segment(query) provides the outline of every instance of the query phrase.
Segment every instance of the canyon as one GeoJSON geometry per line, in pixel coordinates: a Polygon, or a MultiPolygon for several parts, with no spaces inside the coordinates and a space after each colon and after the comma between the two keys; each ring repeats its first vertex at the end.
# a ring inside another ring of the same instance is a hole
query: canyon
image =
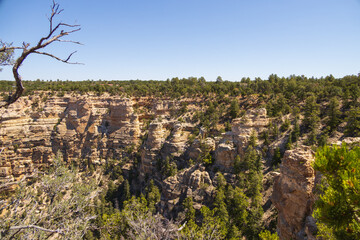
{"type": "MultiPolygon", "coordinates": [[[[161,186],[161,209],[165,216],[172,217],[172,212],[179,208],[181,200],[187,197],[193,197],[195,210],[211,202],[216,190],[216,171],[210,171],[202,164],[187,165],[182,163],[192,161],[196,163],[205,153],[212,152],[214,157],[213,168],[219,169],[229,183],[234,183],[236,177],[232,170],[236,156],[243,157],[252,135],[258,136],[266,129],[270,122],[265,108],[249,109],[241,118],[233,119],[230,131],[220,133],[216,136],[210,136],[204,128],[198,128],[191,118],[194,111],[202,111],[201,99],[197,100],[183,98],[179,101],[147,97],[137,98],[127,98],[93,94],[79,95],[74,93],[63,96],[56,96],[46,92],[40,92],[36,95],[23,97],[7,108],[0,109],[0,185],[18,180],[22,177],[30,174],[36,169],[43,169],[51,164],[57,152],[61,152],[66,162],[70,163],[82,161],[97,166],[105,165],[109,159],[122,160],[122,171],[130,170],[136,164],[130,159],[139,158],[140,182],[151,178],[160,179],[158,167],[159,161],[174,160],[180,168],[176,174],[156,183],[161,186]],[[188,110],[182,116],[176,115],[185,102],[188,110]]],[[[314,199],[315,182],[319,181],[311,165],[314,160],[314,153],[307,146],[299,146],[294,149],[285,151],[279,171],[270,171],[266,164],[275,148],[284,146],[284,139],[270,146],[267,154],[263,151],[262,140],[258,140],[259,146],[257,150],[264,156],[264,187],[263,194],[264,222],[270,221],[276,208],[278,212],[277,231],[281,239],[313,239],[316,232],[315,220],[311,216],[314,199]]]]}

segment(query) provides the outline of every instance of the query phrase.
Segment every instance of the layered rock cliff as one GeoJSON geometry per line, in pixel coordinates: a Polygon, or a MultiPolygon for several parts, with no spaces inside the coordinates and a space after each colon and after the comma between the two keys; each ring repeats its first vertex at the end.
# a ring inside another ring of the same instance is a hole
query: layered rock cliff
{"type": "Polygon", "coordinates": [[[123,153],[123,149],[130,146],[139,144],[140,130],[140,125],[138,117],[133,108],[134,103],[131,99],[115,97],[79,96],[69,96],[62,97],[52,96],[43,101],[40,97],[25,97],[5,109],[0,109],[1,123],[0,134],[1,153],[0,155],[1,181],[8,181],[30,172],[35,168],[49,164],[57,151],[62,151],[65,160],[70,161],[85,159],[97,163],[106,158],[119,158],[123,153]]]}

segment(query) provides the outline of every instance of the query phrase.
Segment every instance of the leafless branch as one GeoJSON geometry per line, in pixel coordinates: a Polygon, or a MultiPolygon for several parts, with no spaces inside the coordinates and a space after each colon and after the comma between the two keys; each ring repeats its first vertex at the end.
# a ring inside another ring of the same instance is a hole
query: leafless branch
{"type": "Polygon", "coordinates": [[[59,40],[59,39],[56,41],[61,42],[74,43],[74,44],[83,45],[81,42],[74,41],[68,40],[59,40]]]}
{"type": "Polygon", "coordinates": [[[69,64],[81,64],[83,63],[73,62],[69,62],[70,59],[73,54],[77,52],[77,51],[71,53],[66,59],[62,59],[56,56],[49,53],[45,52],[34,51],[34,53],[48,56],[53,58],[59,61],[69,64]]]}
{"type": "Polygon", "coordinates": [[[0,193],[8,189],[10,189],[8,188],[14,185],[17,185],[29,178],[35,177],[34,176],[38,173],[35,171],[34,173],[30,175],[26,175],[21,178],[20,180],[12,182],[6,183],[0,185],[0,193]]]}
{"type": "Polygon", "coordinates": [[[178,227],[177,231],[181,231],[186,225],[187,221],[185,221],[183,225],[179,228],[178,227]]]}
{"type": "Polygon", "coordinates": [[[21,47],[12,47],[4,46],[0,48],[0,52],[4,52],[13,50],[24,49],[21,47]]]}
{"type": "Polygon", "coordinates": [[[64,10],[59,8],[59,4],[53,0],[51,8],[51,14],[49,18],[49,33],[44,37],[42,37],[36,45],[32,47],[27,43],[23,43],[23,47],[8,47],[4,46],[0,48],[0,52],[16,50],[21,49],[22,51],[21,55],[16,59],[12,69],[14,78],[16,82],[16,90],[14,94],[10,96],[6,103],[0,107],[8,106],[16,101],[23,94],[24,88],[22,83],[22,79],[18,72],[21,65],[28,56],[33,53],[38,54],[45,55],[53,58],[59,61],[69,64],[81,64],[77,63],[69,62],[70,59],[75,52],[70,54],[67,59],[62,59],[52,54],[43,52],[37,50],[43,49],[52,43],[56,41],[61,42],[68,42],[76,44],[82,44],[79,42],[67,40],[60,39],[70,34],[82,30],[78,25],[73,25],[61,22],[54,25],[54,18],[64,10]]]}
{"type": "Polygon", "coordinates": [[[62,231],[60,229],[54,230],[48,229],[34,225],[28,225],[24,226],[12,226],[8,229],[13,230],[27,229],[32,228],[47,232],[56,233],[62,234],[62,231]]]}

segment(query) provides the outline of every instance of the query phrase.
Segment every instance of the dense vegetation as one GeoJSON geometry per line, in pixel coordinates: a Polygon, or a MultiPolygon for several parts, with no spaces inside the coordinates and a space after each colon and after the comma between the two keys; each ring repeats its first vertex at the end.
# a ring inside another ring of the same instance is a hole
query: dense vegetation
{"type": "MultiPolygon", "coordinates": [[[[270,75],[268,79],[264,80],[257,78],[252,81],[248,78],[244,78],[239,82],[222,81],[208,82],[202,77],[201,78],[191,77],[182,79],[176,78],[168,79],[165,81],[143,81],[139,80],[123,81],[88,80],[76,82],[72,81],[46,81],[42,80],[30,81],[24,81],[24,86],[28,95],[35,91],[39,90],[50,91],[75,91],[86,92],[109,93],[113,95],[126,95],[134,97],[145,96],[160,96],[176,98],[185,97],[206,96],[214,94],[219,98],[226,96],[248,96],[254,94],[258,94],[265,100],[277,100],[271,104],[274,116],[275,115],[289,111],[288,105],[293,105],[304,100],[311,95],[315,95],[317,102],[334,97],[344,100],[352,105],[360,93],[359,82],[360,76],[347,76],[341,79],[336,79],[331,75],[320,79],[294,75],[286,78],[275,75],[270,75]]],[[[11,81],[0,81],[0,91],[11,91],[14,83],[11,81]]]]}
{"type": "Polygon", "coordinates": [[[95,218],[91,210],[91,203],[93,198],[95,198],[100,190],[98,184],[94,178],[90,178],[88,173],[84,172],[79,175],[79,169],[66,166],[60,153],[59,153],[54,162],[53,166],[45,174],[38,172],[33,173],[30,182],[20,181],[19,186],[11,196],[0,202],[2,217],[0,224],[0,239],[48,239],[54,235],[58,238],[69,239],[81,239],[91,226],[91,220],[95,218]]]}

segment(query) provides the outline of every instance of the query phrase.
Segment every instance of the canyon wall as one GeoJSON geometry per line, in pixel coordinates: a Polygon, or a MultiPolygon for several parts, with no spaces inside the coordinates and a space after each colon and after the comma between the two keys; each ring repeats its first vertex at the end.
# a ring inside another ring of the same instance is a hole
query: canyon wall
{"type": "MultiPolygon", "coordinates": [[[[206,152],[211,152],[214,157],[214,166],[222,170],[228,182],[236,181],[231,169],[237,155],[243,156],[252,134],[259,135],[270,123],[264,108],[247,110],[243,118],[233,119],[231,131],[212,137],[207,136],[206,130],[201,128],[196,131],[197,125],[191,121],[191,113],[203,110],[198,102],[187,99],[188,112],[180,118],[175,113],[181,107],[181,103],[173,100],[141,98],[126,98],[109,96],[83,95],[74,95],[56,96],[43,93],[38,95],[23,97],[7,108],[0,109],[0,184],[19,179],[22,175],[31,174],[34,169],[49,165],[58,151],[62,152],[65,160],[69,162],[83,160],[96,164],[104,164],[107,159],[126,159],[131,154],[138,154],[141,179],[158,174],[157,164],[159,160],[171,159],[179,162],[191,160],[195,162],[203,157],[206,152]]],[[[286,151],[280,167],[280,174],[274,174],[275,178],[272,200],[279,213],[277,229],[281,239],[310,239],[315,229],[311,215],[314,198],[315,173],[311,166],[314,156],[310,149],[302,147],[286,151]]],[[[182,199],[192,196],[195,208],[200,209],[202,204],[210,202],[215,193],[214,176],[202,166],[196,165],[181,169],[176,175],[167,178],[161,183],[163,199],[160,204],[166,213],[178,208],[182,199]]]]}
{"type": "Polygon", "coordinates": [[[138,115],[134,111],[134,102],[129,98],[69,95],[62,97],[53,96],[49,97],[45,96],[46,100],[42,100],[40,96],[23,97],[6,109],[0,109],[0,144],[1,148],[0,161],[0,182],[13,180],[24,174],[31,173],[33,169],[48,165],[58,151],[62,152],[65,160],[69,162],[80,159],[85,159],[94,163],[98,163],[107,158],[122,158],[123,149],[139,144],[141,128],[138,115]]]}
{"type": "Polygon", "coordinates": [[[232,130],[217,137],[206,137],[206,131],[200,127],[193,141],[189,141],[190,135],[194,133],[196,126],[190,119],[190,115],[196,111],[202,111],[199,102],[192,100],[186,100],[178,101],[162,99],[140,98],[127,98],[108,96],[70,94],[63,96],[56,96],[47,92],[43,92],[29,96],[23,97],[7,108],[0,109],[0,182],[12,181],[22,175],[31,173],[33,169],[49,165],[58,151],[62,152],[65,160],[69,162],[81,160],[85,160],[95,164],[102,164],[107,159],[123,159],[136,149],[140,159],[140,172],[143,177],[157,172],[156,165],[159,159],[186,160],[191,159],[195,162],[207,152],[215,152],[215,165],[221,168],[230,169],[237,154],[242,154],[253,131],[259,133],[268,123],[265,109],[250,110],[240,119],[233,119],[232,124],[232,130]],[[176,112],[184,101],[188,104],[188,111],[181,117],[185,119],[178,119],[176,112]]]}

